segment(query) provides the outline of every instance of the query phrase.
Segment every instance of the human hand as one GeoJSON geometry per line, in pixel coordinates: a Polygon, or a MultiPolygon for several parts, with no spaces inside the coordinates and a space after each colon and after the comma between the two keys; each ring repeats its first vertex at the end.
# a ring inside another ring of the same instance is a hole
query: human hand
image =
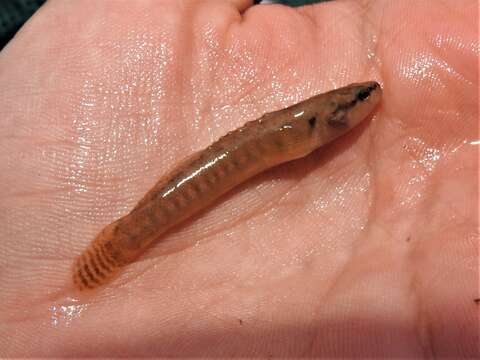
{"type": "Polygon", "coordinates": [[[251,1],[56,1],[48,2],[0,54],[1,114],[0,143],[0,242],[0,355],[5,356],[376,356],[478,356],[478,227],[478,68],[476,1],[426,2],[407,1],[333,2],[295,9],[270,5],[249,7],[251,1]],[[221,202],[164,237],[138,262],[130,265],[121,276],[98,293],[78,298],[71,288],[70,268],[74,259],[103,226],[128,212],[142,196],[173,164],[247,121],[336,87],[368,79],[382,82],[385,96],[373,119],[325,149],[262,174],[225,197],[221,202]]]}

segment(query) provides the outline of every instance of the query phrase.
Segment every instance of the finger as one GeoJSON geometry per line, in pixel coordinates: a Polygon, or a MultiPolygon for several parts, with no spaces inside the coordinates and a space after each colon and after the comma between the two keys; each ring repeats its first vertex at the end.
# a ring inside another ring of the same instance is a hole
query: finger
{"type": "Polygon", "coordinates": [[[239,12],[244,12],[250,7],[256,4],[260,3],[261,0],[226,0],[229,2],[235,7],[237,8],[239,12]]]}

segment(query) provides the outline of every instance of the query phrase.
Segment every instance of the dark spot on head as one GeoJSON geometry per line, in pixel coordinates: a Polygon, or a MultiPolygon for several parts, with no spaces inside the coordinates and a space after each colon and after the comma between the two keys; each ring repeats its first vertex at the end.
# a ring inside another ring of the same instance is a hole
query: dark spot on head
{"type": "Polygon", "coordinates": [[[379,87],[378,83],[374,83],[374,84],[368,87],[364,88],[358,92],[357,97],[357,98],[359,101],[363,101],[367,99],[371,94],[373,90],[377,89],[379,87]]]}
{"type": "Polygon", "coordinates": [[[480,304],[480,298],[476,298],[475,300],[474,298],[474,301],[477,305],[480,304]]]}
{"type": "Polygon", "coordinates": [[[411,238],[411,236],[409,236],[406,238],[406,242],[410,242],[411,238]]]}
{"type": "Polygon", "coordinates": [[[311,129],[313,129],[315,127],[316,121],[317,120],[316,117],[313,117],[309,119],[308,122],[311,129]]]}
{"type": "Polygon", "coordinates": [[[240,325],[243,325],[243,320],[242,319],[238,319],[240,325]]]}
{"type": "Polygon", "coordinates": [[[357,95],[358,100],[363,101],[367,99],[370,95],[371,94],[371,90],[370,88],[367,88],[360,90],[357,95]]]}

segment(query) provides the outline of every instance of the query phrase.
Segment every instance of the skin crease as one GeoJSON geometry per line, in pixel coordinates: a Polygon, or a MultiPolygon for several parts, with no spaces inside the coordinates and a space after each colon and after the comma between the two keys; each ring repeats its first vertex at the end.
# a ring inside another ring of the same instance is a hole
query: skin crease
{"type": "Polygon", "coordinates": [[[249,7],[250,1],[56,1],[49,1],[0,53],[0,224],[0,356],[320,356],[474,357],[478,355],[478,212],[478,76],[477,1],[341,1],[295,9],[268,5],[249,7]],[[242,185],[213,207],[173,231],[104,290],[83,298],[71,290],[69,271],[72,260],[102,227],[127,212],[166,170],[225,133],[262,114],[345,84],[372,79],[381,82],[384,90],[382,104],[373,118],[325,150],[269,171],[242,185]]]}

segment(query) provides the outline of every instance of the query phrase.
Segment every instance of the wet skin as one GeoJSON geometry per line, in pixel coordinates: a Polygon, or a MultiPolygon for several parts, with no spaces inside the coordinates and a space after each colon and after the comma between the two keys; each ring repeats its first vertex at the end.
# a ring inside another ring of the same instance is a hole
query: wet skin
{"type": "Polygon", "coordinates": [[[248,9],[248,1],[56,1],[49,1],[0,54],[0,148],[0,356],[30,356],[308,356],[343,357],[357,355],[381,357],[475,356],[478,348],[478,144],[478,45],[475,1],[429,2],[407,1],[335,2],[295,9],[258,5],[248,9]],[[79,297],[71,290],[71,262],[104,226],[127,213],[163,173],[185,157],[264,112],[279,109],[344,84],[374,79],[385,85],[382,104],[374,116],[324,151],[277,167],[245,183],[214,206],[183,224],[94,296],[79,297]]]}

